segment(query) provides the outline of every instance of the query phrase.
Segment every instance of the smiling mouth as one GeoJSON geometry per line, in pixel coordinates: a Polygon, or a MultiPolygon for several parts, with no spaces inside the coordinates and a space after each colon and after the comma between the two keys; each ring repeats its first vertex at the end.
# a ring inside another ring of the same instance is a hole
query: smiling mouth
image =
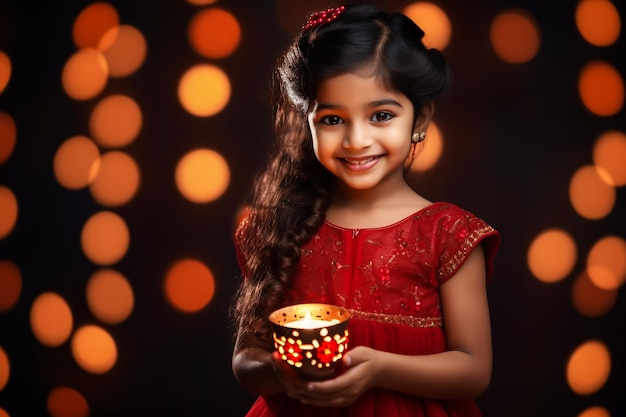
{"type": "Polygon", "coordinates": [[[347,163],[353,165],[365,165],[379,158],[379,156],[370,156],[370,157],[358,159],[348,158],[341,158],[347,163]]]}

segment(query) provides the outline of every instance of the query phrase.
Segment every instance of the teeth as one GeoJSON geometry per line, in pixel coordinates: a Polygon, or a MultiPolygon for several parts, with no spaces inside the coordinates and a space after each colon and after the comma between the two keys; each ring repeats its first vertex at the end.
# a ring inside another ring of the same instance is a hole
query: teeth
{"type": "Polygon", "coordinates": [[[359,165],[365,164],[375,159],[373,156],[366,159],[352,160],[354,159],[344,158],[344,160],[350,164],[359,165]]]}

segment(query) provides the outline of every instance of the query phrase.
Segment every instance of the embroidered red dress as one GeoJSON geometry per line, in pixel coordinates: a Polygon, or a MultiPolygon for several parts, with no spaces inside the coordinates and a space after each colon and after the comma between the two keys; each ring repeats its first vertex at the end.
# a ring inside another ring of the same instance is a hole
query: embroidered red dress
{"type": "MultiPolygon", "coordinates": [[[[362,345],[399,354],[418,355],[438,353],[446,350],[442,326],[443,320],[439,296],[439,286],[454,275],[479,243],[483,243],[486,261],[487,279],[491,278],[493,270],[493,259],[499,243],[499,233],[482,220],[453,204],[440,202],[433,204],[394,224],[385,227],[366,229],[346,229],[325,222],[314,236],[305,246],[293,288],[285,301],[285,305],[313,302],[333,304],[347,308],[351,311],[350,330],[350,347],[362,345]]],[[[473,400],[431,400],[373,387],[349,407],[333,409],[307,406],[282,394],[258,398],[246,416],[319,416],[390,417],[477,416],[481,415],[473,400]]],[[[245,233],[240,230],[235,239],[241,239],[245,233]]]]}

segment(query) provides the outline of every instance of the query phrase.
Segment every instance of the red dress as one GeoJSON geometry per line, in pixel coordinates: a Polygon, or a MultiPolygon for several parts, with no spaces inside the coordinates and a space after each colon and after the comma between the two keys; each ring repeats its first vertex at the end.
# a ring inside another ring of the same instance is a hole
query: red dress
{"type": "MultiPolygon", "coordinates": [[[[479,243],[483,243],[486,261],[487,279],[491,278],[493,270],[493,259],[499,243],[499,235],[496,230],[472,214],[450,203],[435,203],[394,224],[380,228],[360,229],[346,229],[325,222],[305,246],[293,288],[285,301],[285,305],[314,302],[339,305],[350,310],[350,347],[364,345],[379,350],[411,355],[440,353],[446,349],[442,324],[443,320],[439,296],[439,286],[454,275],[479,243]]],[[[311,417],[316,416],[392,417],[443,416],[467,417],[481,415],[473,400],[433,400],[373,387],[349,407],[332,409],[305,405],[282,394],[258,398],[247,415],[256,417],[285,416],[311,417]]]]}

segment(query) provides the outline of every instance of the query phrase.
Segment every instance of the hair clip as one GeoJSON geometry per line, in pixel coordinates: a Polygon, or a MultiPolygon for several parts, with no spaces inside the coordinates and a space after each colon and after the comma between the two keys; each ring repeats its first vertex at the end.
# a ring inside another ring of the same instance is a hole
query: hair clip
{"type": "Polygon", "coordinates": [[[341,6],[337,7],[332,7],[325,10],[315,12],[309,15],[306,21],[302,26],[303,30],[307,30],[316,26],[329,23],[333,21],[345,10],[345,6],[341,6]]]}

